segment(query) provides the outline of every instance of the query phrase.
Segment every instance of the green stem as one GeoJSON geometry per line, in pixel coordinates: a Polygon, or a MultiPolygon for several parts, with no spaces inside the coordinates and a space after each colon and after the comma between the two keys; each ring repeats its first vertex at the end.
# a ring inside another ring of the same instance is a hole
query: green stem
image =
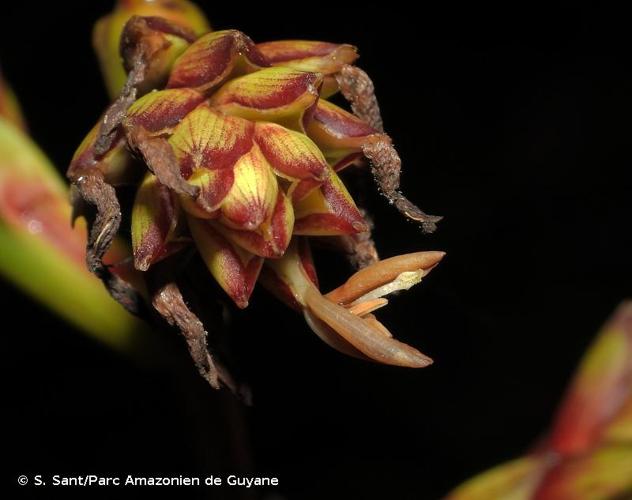
{"type": "Polygon", "coordinates": [[[119,350],[130,351],[134,345],[138,345],[146,334],[146,325],[128,313],[110,297],[100,281],[89,273],[81,259],[77,257],[75,250],[85,244],[80,235],[70,227],[70,210],[67,188],[57,172],[40,150],[23,132],[4,120],[0,119],[0,274],[60,316],[101,342],[119,350]],[[15,205],[14,198],[27,195],[28,189],[44,195],[33,199],[34,204],[41,202],[42,206],[26,205],[15,205]],[[35,219],[23,215],[25,211],[42,217],[45,222],[52,221],[50,225],[43,224],[38,232],[33,230],[28,223],[35,219]]]}

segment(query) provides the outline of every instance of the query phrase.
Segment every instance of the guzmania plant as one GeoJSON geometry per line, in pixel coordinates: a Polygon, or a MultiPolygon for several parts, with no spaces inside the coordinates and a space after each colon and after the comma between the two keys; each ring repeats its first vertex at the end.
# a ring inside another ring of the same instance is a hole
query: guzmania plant
{"type": "Polygon", "coordinates": [[[423,213],[399,191],[401,161],[383,127],[373,85],[367,74],[353,64],[359,55],[353,45],[297,40],[256,43],[238,30],[211,31],[197,7],[185,1],[120,0],[114,13],[98,22],[93,38],[113,102],[76,151],[67,173],[73,185],[75,216],[84,215],[89,223],[88,266],[127,309],[139,315],[146,301],[167,321],[181,329],[200,372],[214,386],[236,387],[227,370],[207,351],[205,326],[186,302],[180,288],[193,253],[197,252],[219,285],[239,308],[246,308],[257,280],[302,314],[318,337],[345,354],[393,365],[422,368],[432,362],[429,357],[398,341],[372,314],[387,303],[386,295],[416,285],[443,257],[443,252],[422,252],[380,260],[371,237],[371,223],[364,210],[358,208],[338,174],[346,168],[368,164],[382,195],[404,215],[430,233],[440,218],[423,213]],[[360,270],[341,286],[328,294],[320,294],[309,241],[326,237],[345,250],[360,270]],[[102,259],[123,221],[129,218],[135,268],[143,273],[145,285],[133,287],[111,272],[102,259]],[[351,103],[351,113],[328,100],[339,92],[351,103]],[[124,195],[134,190],[133,202],[126,207],[124,195]]]}
{"type": "Polygon", "coordinates": [[[549,432],[539,440],[535,447],[523,456],[495,467],[465,482],[448,495],[445,500],[533,500],[632,499],[632,300],[621,303],[602,328],[583,358],[560,406],[549,432]]]}

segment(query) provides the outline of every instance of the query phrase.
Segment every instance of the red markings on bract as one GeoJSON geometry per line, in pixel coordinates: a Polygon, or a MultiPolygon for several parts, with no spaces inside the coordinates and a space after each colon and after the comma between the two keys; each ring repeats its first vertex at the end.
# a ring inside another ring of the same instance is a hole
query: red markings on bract
{"type": "Polygon", "coordinates": [[[290,180],[310,178],[321,180],[327,175],[327,165],[326,160],[316,145],[304,134],[290,130],[273,123],[257,123],[255,139],[261,150],[274,169],[277,174],[290,180]]]}
{"type": "Polygon", "coordinates": [[[291,40],[280,40],[276,41],[258,43],[256,46],[265,56],[271,64],[273,64],[312,57],[325,56],[330,54],[341,45],[338,44],[315,41],[291,40]]]}
{"type": "Polygon", "coordinates": [[[317,103],[309,121],[305,122],[305,129],[308,136],[317,144],[331,165],[335,165],[336,169],[340,169],[357,159],[363,145],[370,136],[377,132],[365,122],[352,114],[327,101],[321,99],[317,103]]]}
{"type": "Polygon", "coordinates": [[[377,132],[365,122],[352,114],[325,100],[320,100],[317,105],[312,116],[312,120],[308,125],[308,135],[312,136],[312,132],[316,132],[315,127],[319,131],[318,136],[325,135],[329,137],[330,146],[337,147],[359,147],[353,138],[362,138],[377,132]]]}
{"type": "Polygon", "coordinates": [[[175,229],[178,218],[178,208],[173,198],[173,194],[167,187],[160,184],[154,175],[148,173],[136,194],[132,214],[132,245],[135,269],[146,271],[151,265],[166,255],[169,240],[175,229]]]}
{"type": "Polygon", "coordinates": [[[294,201],[295,217],[294,234],[321,236],[358,233],[368,230],[368,226],[362,215],[357,208],[352,198],[335,172],[330,171],[329,176],[320,186],[302,199],[294,201]]]}
{"type": "Polygon", "coordinates": [[[189,224],[192,234],[201,255],[209,270],[218,283],[233,300],[238,307],[243,308],[247,307],[249,299],[262,267],[263,259],[247,252],[232,244],[215,229],[210,222],[190,217],[189,224]]]}
{"type": "Polygon", "coordinates": [[[225,81],[235,73],[240,74],[268,66],[266,60],[258,51],[251,40],[244,34],[235,30],[226,30],[206,34],[196,41],[174,64],[167,86],[169,88],[189,87],[204,92],[211,90],[225,81]]]}
{"type": "Polygon", "coordinates": [[[122,130],[117,130],[108,151],[104,154],[99,156],[95,154],[95,147],[101,123],[100,120],[84,139],[75,152],[72,159],[67,172],[68,178],[75,179],[93,169],[98,169],[102,173],[109,184],[116,185],[138,179],[137,173],[130,168],[132,164],[132,160],[126,149],[126,139],[122,130]]]}
{"type": "Polygon", "coordinates": [[[249,153],[242,156],[236,164],[234,168],[235,181],[221,207],[224,223],[236,229],[255,230],[270,216],[276,204],[278,188],[277,180],[270,166],[258,147],[254,145],[249,153]]]}
{"type": "Polygon", "coordinates": [[[358,57],[356,48],[347,44],[336,44],[324,42],[296,40],[288,40],[286,41],[276,41],[257,44],[257,47],[260,51],[272,65],[289,67],[298,70],[316,72],[329,75],[338,72],[344,65],[353,63],[358,57]]]}
{"type": "Polygon", "coordinates": [[[193,89],[170,89],[148,93],[130,106],[123,124],[126,130],[141,127],[151,133],[156,134],[166,132],[178,124],[187,114],[198,106],[204,99],[203,95],[193,89]]]}
{"type": "Polygon", "coordinates": [[[299,117],[318,100],[318,88],[322,81],[322,77],[315,73],[303,72],[281,67],[274,67],[261,70],[251,74],[240,77],[227,83],[212,96],[210,101],[212,106],[225,113],[255,120],[279,121],[293,116],[299,117]]]}
{"type": "Polygon", "coordinates": [[[186,195],[180,196],[180,200],[183,207],[187,212],[194,216],[206,219],[212,219],[220,216],[219,208],[231,189],[234,183],[234,172],[232,168],[225,168],[216,170],[198,169],[188,180],[189,184],[199,187],[200,191],[198,196],[195,200],[186,195]]]}
{"type": "Polygon", "coordinates": [[[279,189],[275,207],[270,217],[254,231],[239,230],[230,228],[220,224],[213,226],[231,241],[250,252],[265,258],[280,258],[286,250],[292,237],[294,221],[294,214],[290,199],[279,189]]]}
{"type": "Polygon", "coordinates": [[[254,125],[250,122],[237,117],[226,116],[215,111],[206,105],[201,105],[185,117],[175,129],[169,141],[173,148],[181,168],[182,176],[187,179],[198,169],[206,169],[215,170],[232,168],[239,158],[251,150],[253,141],[254,125]]]}

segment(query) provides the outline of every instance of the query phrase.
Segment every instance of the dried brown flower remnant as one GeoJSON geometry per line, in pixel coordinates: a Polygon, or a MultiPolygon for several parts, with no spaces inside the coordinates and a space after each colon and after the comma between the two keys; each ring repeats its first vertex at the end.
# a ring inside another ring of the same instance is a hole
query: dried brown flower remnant
{"type": "Polygon", "coordinates": [[[308,323],[321,339],[343,353],[388,364],[411,367],[423,367],[431,364],[432,360],[415,349],[397,341],[372,313],[388,304],[386,296],[394,292],[407,289],[419,283],[443,258],[444,252],[421,252],[398,256],[375,263],[357,272],[344,284],[324,296],[318,291],[311,254],[303,238],[291,246],[281,259],[267,261],[262,278],[266,287],[289,305],[302,311],[308,323]]]}

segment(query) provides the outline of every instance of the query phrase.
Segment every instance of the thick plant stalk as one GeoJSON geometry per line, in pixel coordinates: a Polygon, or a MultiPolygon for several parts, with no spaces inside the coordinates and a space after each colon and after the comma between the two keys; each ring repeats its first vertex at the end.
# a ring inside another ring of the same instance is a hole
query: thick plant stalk
{"type": "Polygon", "coordinates": [[[39,149],[23,132],[4,119],[0,117],[0,274],[50,309],[94,338],[116,349],[129,350],[141,342],[145,328],[144,324],[129,314],[109,296],[98,279],[88,272],[85,265],[85,227],[78,225],[73,229],[70,225],[71,208],[68,199],[68,188],[58,173],[39,149]]]}
{"type": "Polygon", "coordinates": [[[604,326],[582,361],[554,422],[550,436],[529,455],[480,474],[457,488],[448,496],[447,500],[485,500],[489,499],[538,500],[632,499],[632,300],[620,305],[611,318],[604,326]]]}

